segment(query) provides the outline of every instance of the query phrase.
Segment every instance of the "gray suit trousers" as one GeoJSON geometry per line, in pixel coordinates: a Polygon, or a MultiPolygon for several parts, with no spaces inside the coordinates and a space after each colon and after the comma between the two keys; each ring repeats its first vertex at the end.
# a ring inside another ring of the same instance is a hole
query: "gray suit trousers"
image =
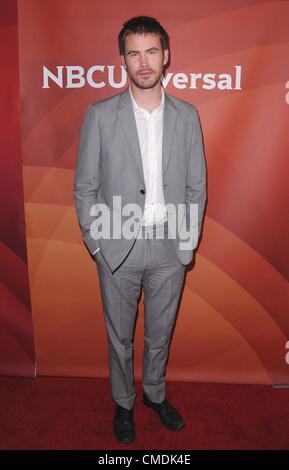
{"type": "Polygon", "coordinates": [[[133,408],[136,397],[136,391],[134,385],[133,345],[133,340],[137,309],[141,286],[144,290],[144,348],[142,370],[142,381],[143,389],[150,400],[159,403],[165,399],[165,374],[170,342],[185,274],[186,266],[182,265],[177,257],[172,239],[168,238],[167,221],[165,224],[146,227],[142,226],[129,253],[121,264],[112,274],[100,250],[95,256],[99,279],[104,316],[108,338],[109,367],[112,398],[118,404],[128,409],[133,408]]]}

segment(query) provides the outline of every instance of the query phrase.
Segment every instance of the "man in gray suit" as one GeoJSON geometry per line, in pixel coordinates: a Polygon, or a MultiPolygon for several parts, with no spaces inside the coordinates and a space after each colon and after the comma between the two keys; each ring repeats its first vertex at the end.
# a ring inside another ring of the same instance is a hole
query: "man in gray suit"
{"type": "Polygon", "coordinates": [[[157,413],[166,427],[172,430],[180,430],[185,424],[179,412],[166,398],[165,376],[169,347],[186,268],[191,261],[200,236],[206,197],[206,171],[200,123],[196,107],[164,92],[162,85],[163,73],[169,63],[169,36],[157,20],[146,16],[139,16],[126,21],[118,37],[121,60],[130,79],[130,85],[121,93],[88,106],[81,130],[74,190],[77,214],[84,241],[97,266],[108,339],[110,380],[112,397],[116,404],[113,425],[115,436],[120,442],[129,443],[135,439],[135,427],[133,412],[136,396],[133,367],[133,334],[141,285],[144,290],[144,310],[143,403],[157,413]]]}

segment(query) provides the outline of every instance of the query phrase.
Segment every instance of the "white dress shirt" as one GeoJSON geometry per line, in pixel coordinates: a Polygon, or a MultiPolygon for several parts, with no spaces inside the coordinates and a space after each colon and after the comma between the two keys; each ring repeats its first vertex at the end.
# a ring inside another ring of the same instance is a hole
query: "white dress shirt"
{"type": "MultiPolygon", "coordinates": [[[[142,159],[146,190],[145,205],[142,222],[142,226],[150,226],[154,224],[163,224],[167,219],[167,213],[164,200],[162,174],[162,148],[163,126],[163,111],[165,96],[162,86],[161,91],[162,96],[160,105],[151,112],[139,106],[133,97],[130,84],[129,89],[132,102],[137,129],[142,159]]],[[[99,248],[93,252],[93,256],[101,249],[99,248]]]]}
{"type": "Polygon", "coordinates": [[[164,200],[162,174],[162,148],[163,126],[163,112],[165,96],[162,86],[161,91],[162,96],[160,105],[151,112],[139,106],[136,102],[132,94],[130,84],[129,89],[132,102],[137,128],[143,167],[146,191],[144,214],[143,213],[142,225],[149,226],[156,224],[163,224],[167,219],[167,213],[164,200]]]}

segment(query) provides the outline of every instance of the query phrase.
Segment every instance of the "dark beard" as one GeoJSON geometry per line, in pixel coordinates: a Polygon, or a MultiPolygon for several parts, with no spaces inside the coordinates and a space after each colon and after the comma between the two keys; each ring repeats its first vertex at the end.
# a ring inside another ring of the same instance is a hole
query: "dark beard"
{"type": "Polygon", "coordinates": [[[142,84],[138,83],[135,79],[129,76],[131,81],[132,81],[137,88],[142,89],[150,89],[155,87],[156,85],[160,80],[162,76],[162,71],[157,77],[156,75],[155,80],[152,80],[154,81],[147,84],[145,82],[142,84]]]}

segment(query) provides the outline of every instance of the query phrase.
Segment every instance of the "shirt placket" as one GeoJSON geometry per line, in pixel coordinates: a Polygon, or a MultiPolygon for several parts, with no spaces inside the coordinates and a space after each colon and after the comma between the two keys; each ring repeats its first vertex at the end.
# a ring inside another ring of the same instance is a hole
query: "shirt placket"
{"type": "Polygon", "coordinates": [[[141,120],[143,120],[146,129],[147,141],[147,145],[144,145],[144,153],[143,157],[144,161],[145,173],[147,183],[147,187],[145,205],[145,219],[149,225],[155,222],[156,218],[156,208],[154,204],[155,201],[158,197],[157,186],[157,172],[159,171],[157,159],[158,153],[157,142],[157,135],[159,128],[160,108],[151,112],[138,108],[137,109],[141,120]]]}
{"type": "Polygon", "coordinates": [[[149,132],[149,159],[148,157],[149,165],[149,169],[150,189],[150,216],[152,221],[153,219],[153,185],[154,173],[153,162],[154,158],[153,154],[154,150],[154,140],[153,142],[154,135],[153,120],[151,114],[148,118],[149,132]]]}

